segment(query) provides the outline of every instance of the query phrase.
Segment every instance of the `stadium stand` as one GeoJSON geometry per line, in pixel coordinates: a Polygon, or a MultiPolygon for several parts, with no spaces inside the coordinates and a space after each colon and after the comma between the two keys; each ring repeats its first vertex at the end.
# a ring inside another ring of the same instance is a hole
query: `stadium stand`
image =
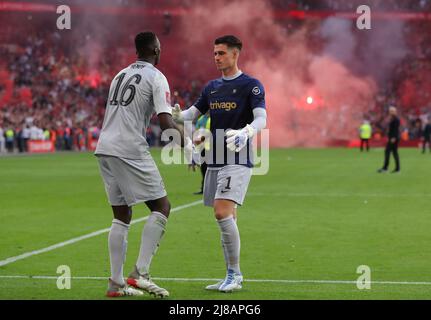
{"type": "MultiPolygon", "coordinates": [[[[8,130],[13,130],[13,151],[28,151],[28,142],[34,140],[52,141],[55,150],[92,150],[102,123],[105,105],[110,82],[119,66],[125,66],[135,58],[129,49],[134,30],[125,27],[124,33],[117,32],[111,36],[103,26],[97,29],[89,28],[87,33],[82,33],[83,29],[71,30],[73,41],[57,30],[44,28],[47,22],[52,23],[52,17],[42,12],[30,14],[26,12],[16,13],[12,18],[7,11],[0,11],[4,27],[0,28],[0,131],[5,139],[0,139],[0,151],[5,150],[5,140],[12,138],[5,136],[8,130]],[[32,22],[32,28],[28,27],[15,18],[17,14],[32,22]]],[[[400,107],[404,140],[414,140],[419,138],[426,119],[431,113],[431,20],[427,19],[412,19],[407,21],[403,31],[406,35],[410,53],[397,67],[392,79],[379,89],[375,102],[364,116],[370,119],[376,137],[383,137],[385,133],[385,113],[390,104],[400,107]]],[[[146,25],[160,34],[164,49],[162,55],[164,73],[168,75],[174,103],[178,102],[183,106],[191,105],[207,79],[195,79],[191,81],[186,77],[189,67],[176,56],[175,48],[181,40],[175,29],[175,16],[168,16],[164,10],[151,11],[157,1],[146,1],[147,8],[153,14],[146,19],[146,25]]],[[[273,0],[274,10],[337,11],[352,10],[352,2],[334,1],[281,1],[273,0]]],[[[391,7],[392,11],[431,12],[431,1],[393,1],[383,0],[385,8],[391,7]]],[[[193,1],[183,1],[165,0],[156,4],[162,8],[169,8],[173,13],[178,6],[186,10],[193,5],[193,1]]],[[[157,129],[157,119],[153,118],[151,129],[147,134],[151,145],[160,145],[160,133],[157,129]]],[[[127,7],[129,1],[111,1],[104,4],[127,7]]],[[[131,26],[140,18],[132,15],[126,25],[131,26]]],[[[89,21],[82,13],[82,25],[89,21]]],[[[115,17],[107,17],[107,23],[115,17]]],[[[40,1],[50,4],[54,1],[40,1]]],[[[85,6],[85,1],[77,2],[85,6]]],[[[375,1],[377,8],[380,1],[375,1]]]]}

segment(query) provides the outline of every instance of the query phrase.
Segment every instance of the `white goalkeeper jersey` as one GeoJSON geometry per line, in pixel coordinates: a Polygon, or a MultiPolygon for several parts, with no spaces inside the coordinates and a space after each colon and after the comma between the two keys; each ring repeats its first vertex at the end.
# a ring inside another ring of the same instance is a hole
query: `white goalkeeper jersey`
{"type": "Polygon", "coordinates": [[[165,76],[156,68],[152,64],[142,61],[137,61],[118,73],[112,81],[111,84],[102,128],[95,152],[96,155],[109,155],[127,159],[143,159],[144,155],[148,153],[148,144],[146,140],[146,133],[150,120],[154,113],[167,113],[171,114],[170,95],[169,85],[165,76]]]}

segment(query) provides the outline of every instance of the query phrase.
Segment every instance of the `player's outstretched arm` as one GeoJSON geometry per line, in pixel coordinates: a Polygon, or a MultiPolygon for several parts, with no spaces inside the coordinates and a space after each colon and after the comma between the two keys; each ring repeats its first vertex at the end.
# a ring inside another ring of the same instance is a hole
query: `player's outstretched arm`
{"type": "Polygon", "coordinates": [[[173,107],[172,112],[172,118],[173,118],[175,122],[183,123],[185,121],[193,121],[198,117],[202,114],[201,113],[195,106],[191,106],[191,107],[183,111],[181,110],[180,106],[177,102],[173,107]]]}
{"type": "Polygon", "coordinates": [[[158,116],[161,130],[173,129],[176,130],[180,133],[181,139],[181,148],[183,146],[187,164],[193,164],[194,162],[193,158],[197,156],[200,151],[198,152],[195,147],[190,137],[184,136],[184,133],[182,129],[176,125],[174,121],[172,116],[168,113],[159,113],[158,116]]]}
{"type": "Polygon", "coordinates": [[[181,147],[183,147],[187,144],[184,141],[184,137],[183,130],[179,127],[177,125],[174,121],[172,115],[168,113],[159,113],[158,116],[160,127],[163,131],[168,129],[172,129],[176,130],[180,133],[181,137],[181,147]]]}

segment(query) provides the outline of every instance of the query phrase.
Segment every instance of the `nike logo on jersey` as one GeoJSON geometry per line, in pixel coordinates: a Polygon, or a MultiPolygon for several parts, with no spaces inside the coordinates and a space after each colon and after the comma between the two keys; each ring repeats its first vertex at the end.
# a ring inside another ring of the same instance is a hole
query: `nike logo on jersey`
{"type": "Polygon", "coordinates": [[[213,91],[211,91],[210,94],[213,94],[217,92],[217,90],[213,91]]]}

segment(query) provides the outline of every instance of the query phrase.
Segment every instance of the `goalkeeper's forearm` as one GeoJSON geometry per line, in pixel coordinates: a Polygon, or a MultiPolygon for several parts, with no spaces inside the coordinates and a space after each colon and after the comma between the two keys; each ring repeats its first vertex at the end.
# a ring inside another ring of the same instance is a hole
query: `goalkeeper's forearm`
{"type": "Polygon", "coordinates": [[[184,121],[194,121],[197,117],[201,115],[201,113],[196,107],[192,105],[191,107],[183,111],[181,111],[181,115],[184,121]]]}
{"type": "Polygon", "coordinates": [[[254,120],[250,124],[250,126],[252,126],[254,130],[254,135],[257,131],[258,132],[266,127],[266,124],[267,114],[265,109],[260,107],[258,108],[254,108],[253,111],[254,120]]]}

